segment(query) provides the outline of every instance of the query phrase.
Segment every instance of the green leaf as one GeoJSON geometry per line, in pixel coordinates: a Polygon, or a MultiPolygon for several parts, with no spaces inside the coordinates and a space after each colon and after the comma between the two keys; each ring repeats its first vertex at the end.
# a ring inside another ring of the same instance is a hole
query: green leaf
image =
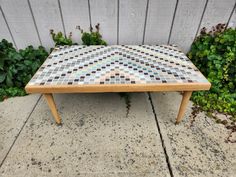
{"type": "Polygon", "coordinates": [[[4,53],[0,51],[0,69],[3,70],[4,70],[4,61],[7,60],[7,55],[4,53]]]}
{"type": "Polygon", "coordinates": [[[33,62],[29,60],[24,60],[24,64],[29,66],[32,65],[33,62]]]}
{"type": "Polygon", "coordinates": [[[0,83],[2,83],[5,79],[7,74],[1,71],[0,72],[0,83]]]}
{"type": "Polygon", "coordinates": [[[0,58],[0,69],[3,70],[4,70],[4,60],[0,58]]]}
{"type": "Polygon", "coordinates": [[[6,78],[6,84],[8,87],[12,87],[13,85],[12,78],[7,75],[6,78]]]}

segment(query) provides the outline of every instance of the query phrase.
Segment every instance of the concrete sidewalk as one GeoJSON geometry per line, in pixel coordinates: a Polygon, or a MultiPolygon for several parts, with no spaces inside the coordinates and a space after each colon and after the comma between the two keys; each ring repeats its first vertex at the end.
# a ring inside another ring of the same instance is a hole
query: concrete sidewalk
{"type": "Polygon", "coordinates": [[[176,126],[174,122],[181,98],[178,93],[164,93],[151,94],[151,98],[147,93],[131,93],[131,108],[127,118],[125,101],[116,93],[108,93],[106,94],[66,94],[54,95],[63,122],[63,126],[56,126],[45,100],[38,95],[31,95],[24,97],[8,99],[0,104],[0,176],[5,177],[63,176],[102,177],[113,176],[118,177],[195,176],[233,176],[236,172],[236,144],[225,143],[224,141],[229,132],[221,125],[214,122],[202,113],[198,115],[195,122],[190,127],[191,104],[183,122],[176,126]]]}

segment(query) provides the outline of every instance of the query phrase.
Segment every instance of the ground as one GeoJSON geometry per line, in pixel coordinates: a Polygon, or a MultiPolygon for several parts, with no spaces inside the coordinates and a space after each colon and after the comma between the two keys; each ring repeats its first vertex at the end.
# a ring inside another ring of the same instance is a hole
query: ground
{"type": "Polygon", "coordinates": [[[23,97],[12,98],[0,103],[0,177],[53,176],[109,177],[117,177],[196,176],[226,176],[233,177],[236,172],[236,143],[226,143],[225,141],[230,132],[221,124],[216,124],[214,120],[208,117],[201,111],[192,122],[191,111],[192,103],[189,104],[184,120],[178,125],[174,124],[181,98],[180,93],[132,93],[130,111],[127,117],[125,101],[117,93],[95,94],[55,94],[55,100],[63,121],[62,127],[56,125],[44,98],[40,95],[31,95],[23,97]]]}

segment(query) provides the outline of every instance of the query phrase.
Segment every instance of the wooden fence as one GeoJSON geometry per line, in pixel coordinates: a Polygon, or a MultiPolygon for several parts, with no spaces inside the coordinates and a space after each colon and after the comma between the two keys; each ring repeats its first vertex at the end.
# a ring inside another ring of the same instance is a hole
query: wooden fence
{"type": "Polygon", "coordinates": [[[236,24],[235,0],[0,0],[0,39],[4,38],[12,42],[19,49],[31,45],[35,46],[42,45],[48,48],[53,46],[53,42],[49,34],[49,30],[61,31],[68,35],[71,31],[76,42],[81,43],[80,36],[80,32],[74,28],[79,25],[84,29],[88,30],[90,25],[94,26],[95,24],[100,23],[101,27],[101,32],[105,40],[110,44],[177,44],[186,52],[189,48],[192,42],[202,27],[210,27],[219,23],[225,23],[235,28],[236,24]]]}

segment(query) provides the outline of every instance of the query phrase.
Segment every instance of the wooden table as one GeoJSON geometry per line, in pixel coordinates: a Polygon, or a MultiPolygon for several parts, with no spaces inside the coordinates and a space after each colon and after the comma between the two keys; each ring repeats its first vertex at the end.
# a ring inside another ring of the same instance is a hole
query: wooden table
{"type": "Polygon", "coordinates": [[[183,96],[176,122],[179,123],[183,117],[188,102],[193,91],[202,90],[209,90],[211,85],[201,73],[186,56],[186,55],[174,46],[160,45],[122,45],[100,46],[89,46],[76,45],[72,46],[64,46],[56,47],[26,86],[27,93],[40,93],[44,94],[53,115],[57,124],[61,124],[61,119],[57,111],[52,93],[83,93],[106,92],[148,92],[171,91],[183,91],[183,96]]]}

